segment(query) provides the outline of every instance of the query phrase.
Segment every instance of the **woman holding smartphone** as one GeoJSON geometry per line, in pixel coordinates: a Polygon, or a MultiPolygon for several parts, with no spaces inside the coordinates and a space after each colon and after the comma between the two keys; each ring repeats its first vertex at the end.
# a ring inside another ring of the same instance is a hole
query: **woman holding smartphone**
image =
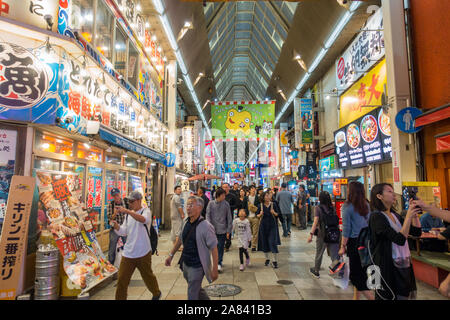
{"type": "Polygon", "coordinates": [[[382,289],[375,290],[375,300],[402,300],[415,299],[417,289],[412,265],[410,252],[407,239],[409,235],[421,237],[421,227],[418,213],[421,209],[411,199],[408,211],[404,219],[394,211],[393,206],[396,200],[395,194],[392,185],[386,183],[382,183],[374,186],[371,191],[371,207],[372,211],[369,220],[369,227],[371,232],[370,245],[371,254],[374,264],[380,268],[382,289]]]}

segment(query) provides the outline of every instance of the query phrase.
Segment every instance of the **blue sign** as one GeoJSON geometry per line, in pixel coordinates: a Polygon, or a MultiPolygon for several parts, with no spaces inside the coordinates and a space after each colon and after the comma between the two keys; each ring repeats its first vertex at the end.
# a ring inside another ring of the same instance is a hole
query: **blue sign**
{"type": "Polygon", "coordinates": [[[176,157],[175,154],[171,153],[166,153],[165,157],[164,164],[166,167],[173,167],[175,165],[175,161],[176,157]]]}
{"type": "Polygon", "coordinates": [[[415,120],[418,116],[422,114],[422,112],[420,109],[412,107],[407,107],[398,112],[395,119],[396,127],[397,125],[398,129],[404,132],[409,134],[418,132],[423,128],[421,127],[415,127],[415,120]]]}
{"type": "Polygon", "coordinates": [[[143,145],[133,141],[118,134],[112,132],[108,130],[103,127],[100,127],[99,134],[102,139],[122,148],[132,151],[159,162],[164,164],[165,160],[165,156],[143,145]]]}

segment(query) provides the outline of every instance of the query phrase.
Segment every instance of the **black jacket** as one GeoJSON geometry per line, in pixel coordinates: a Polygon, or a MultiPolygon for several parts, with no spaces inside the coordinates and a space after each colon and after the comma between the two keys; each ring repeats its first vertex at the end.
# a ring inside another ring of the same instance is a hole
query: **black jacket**
{"type": "MultiPolygon", "coordinates": [[[[402,246],[407,240],[404,235],[394,230],[382,212],[374,212],[370,214],[369,223],[369,227],[371,232],[370,245],[371,253],[373,258],[374,264],[380,267],[381,274],[385,281],[381,280],[382,290],[377,290],[377,296],[381,294],[386,299],[392,299],[392,295],[386,284],[391,288],[395,295],[409,296],[410,291],[416,290],[415,279],[411,263],[409,277],[403,281],[398,269],[394,265],[392,257],[392,243],[402,246]],[[412,285],[405,287],[407,282],[412,285]]],[[[415,227],[411,225],[409,234],[413,236],[420,237],[422,232],[420,228],[415,227]]],[[[393,212],[402,226],[405,220],[398,214],[393,212]]]]}
{"type": "Polygon", "coordinates": [[[225,200],[229,203],[230,207],[230,210],[233,215],[234,211],[234,210],[238,208],[238,200],[236,196],[231,191],[226,195],[225,200]]]}
{"type": "Polygon", "coordinates": [[[206,209],[209,203],[209,201],[208,197],[204,194],[200,197],[202,198],[204,202],[204,206],[201,214],[205,219],[206,217],[206,209]]]}
{"type": "Polygon", "coordinates": [[[244,209],[246,213],[247,217],[249,213],[248,208],[248,197],[246,196],[245,195],[244,200],[241,200],[238,196],[237,201],[237,205],[238,213],[240,209],[244,209]]]}

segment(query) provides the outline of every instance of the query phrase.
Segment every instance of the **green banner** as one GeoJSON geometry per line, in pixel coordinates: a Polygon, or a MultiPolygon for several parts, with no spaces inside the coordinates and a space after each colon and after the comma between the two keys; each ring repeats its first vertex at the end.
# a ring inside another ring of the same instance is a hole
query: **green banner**
{"type": "Polygon", "coordinates": [[[221,102],[213,103],[211,107],[212,121],[212,134],[215,139],[226,138],[245,138],[272,137],[275,114],[275,101],[265,101],[261,103],[246,102],[243,104],[232,102],[221,102]]]}

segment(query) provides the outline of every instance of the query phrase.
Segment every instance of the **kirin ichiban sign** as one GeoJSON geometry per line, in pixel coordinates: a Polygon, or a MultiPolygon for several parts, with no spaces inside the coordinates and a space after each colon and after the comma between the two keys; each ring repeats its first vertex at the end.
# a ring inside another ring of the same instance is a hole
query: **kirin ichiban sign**
{"type": "Polygon", "coordinates": [[[18,292],[17,291],[19,285],[22,269],[23,260],[27,249],[27,241],[29,221],[34,191],[36,183],[34,177],[13,176],[11,183],[6,214],[1,236],[0,241],[0,300],[14,300],[18,292]]]}
{"type": "Polygon", "coordinates": [[[363,73],[367,71],[378,61],[385,55],[384,34],[382,30],[383,28],[383,15],[381,7],[374,14],[367,22],[366,25],[347,49],[336,61],[336,69],[335,73],[338,92],[343,92],[355,82],[363,73]]]}

